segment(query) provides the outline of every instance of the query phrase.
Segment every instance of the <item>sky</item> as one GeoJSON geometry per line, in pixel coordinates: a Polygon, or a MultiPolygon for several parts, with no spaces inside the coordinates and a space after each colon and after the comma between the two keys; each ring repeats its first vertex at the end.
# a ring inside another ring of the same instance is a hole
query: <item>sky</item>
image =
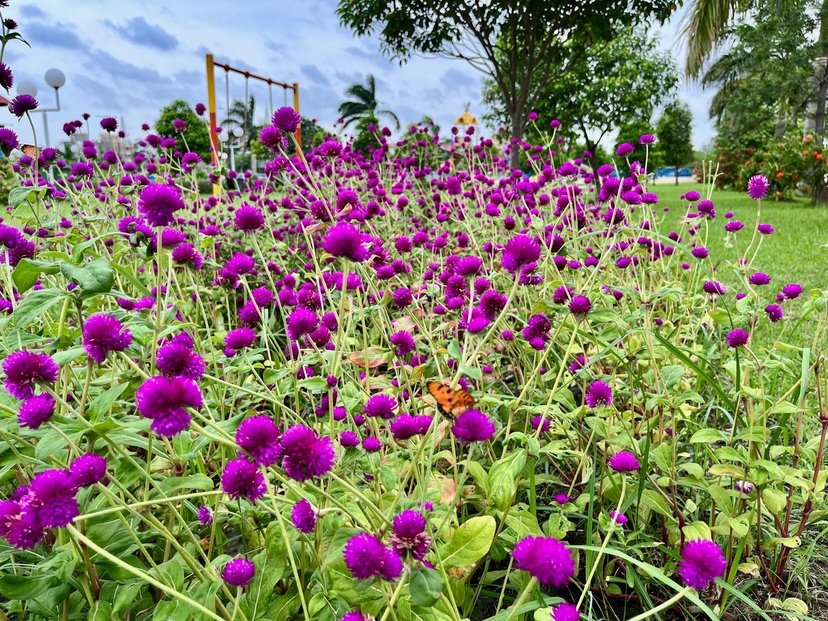
{"type": "MultiPolygon", "coordinates": [[[[66,85],[60,89],[61,111],[47,114],[52,145],[63,140],[62,124],[89,112],[96,125],[105,116],[116,116],[132,139],[141,139],[141,123],[154,124],[160,109],[174,99],[207,103],[205,53],[212,52],[217,60],[286,83],[300,83],[300,111],[329,129],[337,119],[336,107],[345,99],[344,90],[370,73],[375,75],[380,106],[395,111],[403,124],[429,115],[446,131],[469,103],[472,115],[484,114],[480,96],[482,75],[461,60],[437,58],[414,58],[402,66],[382,55],[377,37],[357,37],[339,25],[335,12],[336,0],[237,0],[231,4],[223,0],[145,0],[139,3],[113,0],[13,0],[2,16],[17,20],[20,32],[32,48],[13,40],[6,49],[4,61],[11,66],[17,83],[27,80],[36,83],[41,108],[54,108],[54,94],[44,81],[45,70],[54,67],[66,73],[66,85]]],[[[698,149],[710,142],[714,132],[706,112],[712,95],[682,81],[678,96],[689,104],[694,115],[693,140],[698,149]]],[[[682,52],[679,40],[681,13],[660,29],[661,47],[681,64],[682,52]]],[[[249,92],[256,97],[258,121],[262,122],[270,107],[268,86],[250,81],[249,92]]],[[[0,123],[15,129],[25,142],[31,139],[31,129],[0,109],[0,123]]],[[[224,70],[216,71],[219,122],[226,115],[224,70]]],[[[230,74],[230,100],[244,98],[244,77],[230,74]]],[[[274,108],[285,104],[284,91],[276,86],[272,92],[274,108]]],[[[43,118],[35,113],[35,126],[43,145],[43,118]]]]}

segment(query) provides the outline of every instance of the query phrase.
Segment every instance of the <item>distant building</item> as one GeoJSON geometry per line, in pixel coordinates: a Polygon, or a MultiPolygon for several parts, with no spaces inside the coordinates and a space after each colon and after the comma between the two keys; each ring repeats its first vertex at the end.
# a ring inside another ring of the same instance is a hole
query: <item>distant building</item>
{"type": "Polygon", "coordinates": [[[98,139],[94,143],[100,155],[109,150],[113,151],[123,160],[130,160],[136,155],[136,144],[130,140],[119,138],[117,134],[107,133],[100,133],[98,139]]]}

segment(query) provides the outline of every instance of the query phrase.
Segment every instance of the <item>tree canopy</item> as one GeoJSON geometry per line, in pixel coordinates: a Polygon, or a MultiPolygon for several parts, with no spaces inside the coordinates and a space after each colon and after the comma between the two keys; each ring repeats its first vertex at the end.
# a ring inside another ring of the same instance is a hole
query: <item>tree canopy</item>
{"type": "Polygon", "coordinates": [[[176,100],[161,109],[159,117],[155,124],[155,129],[160,136],[178,139],[181,148],[185,149],[184,140],[189,150],[199,154],[204,162],[209,162],[211,157],[210,152],[210,143],[209,130],[204,120],[200,118],[185,100],[176,100]],[[186,129],[183,133],[183,136],[175,131],[173,124],[176,119],[180,119],[186,123],[186,129]]]}
{"type": "MultiPolygon", "coordinates": [[[[396,0],[339,0],[337,11],[341,23],[359,35],[378,34],[383,52],[403,62],[415,54],[438,55],[462,59],[494,81],[501,92],[513,136],[522,136],[525,128],[525,112],[535,107],[544,87],[557,77],[552,70],[566,71],[570,62],[576,61],[581,47],[597,40],[609,40],[628,27],[653,18],[665,20],[677,6],[676,0],[498,0],[419,0],[415,2],[400,2],[396,0]]],[[[518,160],[515,152],[512,164],[518,160]]]]}
{"type": "Polygon", "coordinates": [[[692,132],[692,114],[688,105],[676,99],[667,105],[659,118],[656,128],[656,132],[658,139],[658,149],[665,164],[676,168],[676,184],[678,184],[678,168],[690,162],[693,157],[692,132]]]}
{"type": "Polygon", "coordinates": [[[358,83],[352,84],[344,94],[352,99],[345,101],[339,106],[338,113],[343,121],[343,127],[347,127],[352,124],[367,118],[376,119],[380,116],[388,116],[399,130],[401,124],[395,113],[389,110],[378,110],[378,102],[376,96],[376,80],[372,74],[367,74],[365,85],[358,83]]]}

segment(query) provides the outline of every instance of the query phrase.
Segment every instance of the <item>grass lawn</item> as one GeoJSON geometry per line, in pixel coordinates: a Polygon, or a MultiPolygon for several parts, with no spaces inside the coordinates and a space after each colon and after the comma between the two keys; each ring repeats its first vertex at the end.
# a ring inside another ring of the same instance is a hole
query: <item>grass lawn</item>
{"type": "MultiPolygon", "coordinates": [[[[828,248],[820,247],[828,242],[828,208],[822,207],[812,208],[809,200],[803,199],[789,202],[762,201],[760,222],[771,224],[775,230],[774,234],[763,237],[760,251],[751,271],[763,271],[771,277],[771,282],[762,293],[764,299],[771,303],[775,295],[786,283],[797,283],[803,286],[804,294],[801,300],[784,304],[787,322],[798,318],[801,301],[809,296],[811,289],[828,289],[828,248]]],[[[738,256],[737,251],[745,248],[751,239],[757,222],[757,204],[744,193],[728,191],[714,191],[712,197],[716,210],[717,218],[711,222],[707,245],[712,261],[720,266],[717,278],[728,286],[728,296],[744,290],[736,277],[727,267],[727,262],[734,262],[738,256]],[[746,227],[737,234],[738,248],[725,248],[724,214],[730,210],[746,227]]],[[[669,207],[670,211],[664,215],[662,231],[680,230],[679,220],[685,213],[685,203],[678,197],[692,189],[702,192],[701,184],[659,185],[650,188],[660,196],[658,207],[669,207]]],[[[792,324],[788,323],[783,340],[798,345],[807,344],[808,334],[788,334],[792,324]]],[[[762,329],[764,342],[768,336],[772,342],[779,336],[779,330],[762,329]]]]}

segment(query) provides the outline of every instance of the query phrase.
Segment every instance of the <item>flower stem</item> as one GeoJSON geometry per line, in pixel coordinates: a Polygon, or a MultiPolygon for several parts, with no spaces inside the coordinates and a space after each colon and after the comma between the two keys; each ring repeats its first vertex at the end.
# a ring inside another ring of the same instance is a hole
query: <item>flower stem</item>
{"type": "Polygon", "coordinates": [[[663,602],[654,608],[630,619],[627,621],[641,621],[655,615],[663,610],[670,608],[692,590],[690,586],[686,587],[671,598],[663,602]]]}

